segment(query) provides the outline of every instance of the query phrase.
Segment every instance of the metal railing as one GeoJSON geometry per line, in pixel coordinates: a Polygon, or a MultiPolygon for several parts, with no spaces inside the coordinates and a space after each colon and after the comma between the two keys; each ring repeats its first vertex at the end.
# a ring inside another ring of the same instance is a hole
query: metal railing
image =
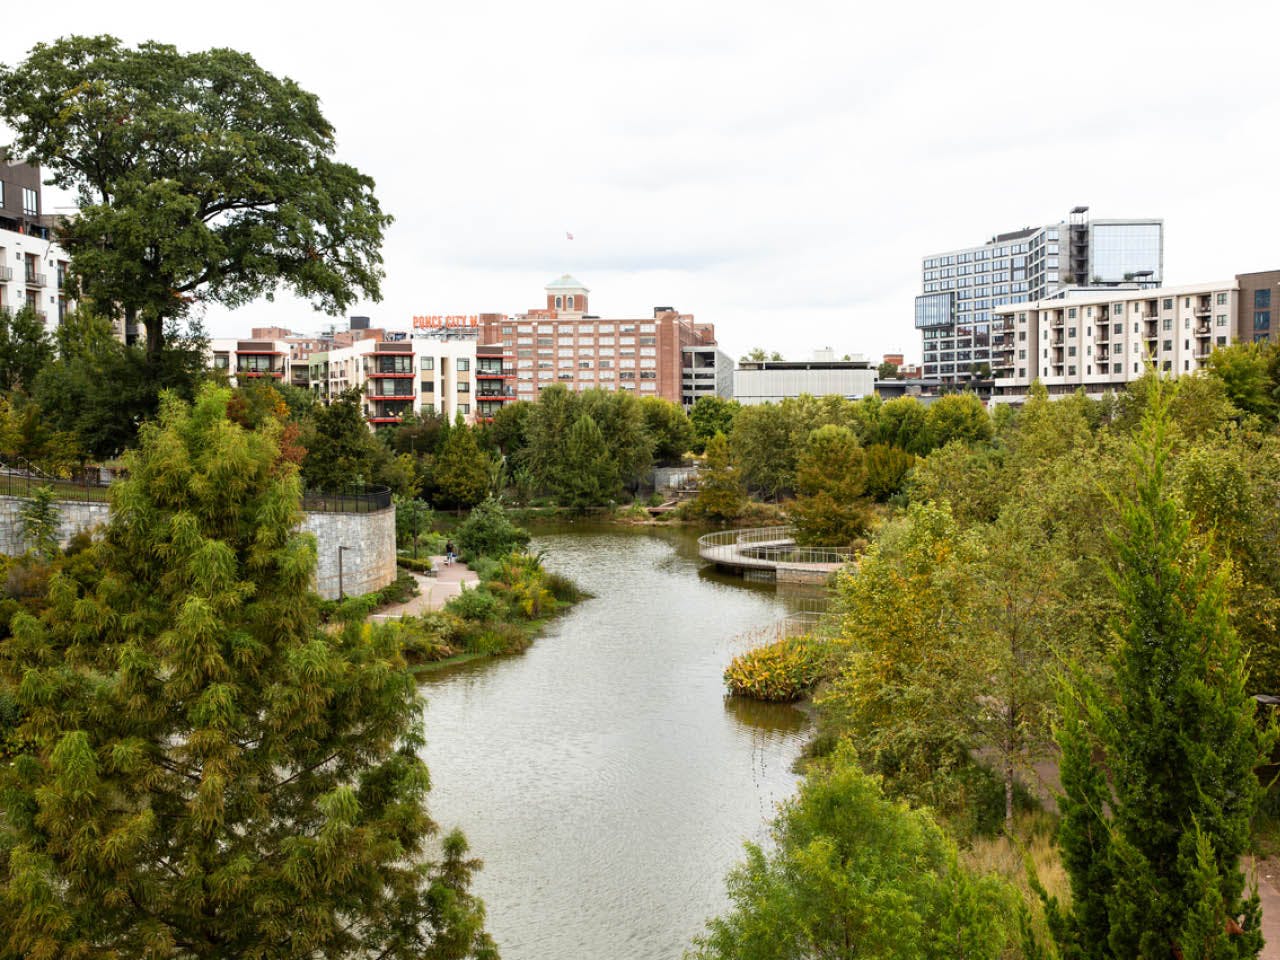
{"type": "Polygon", "coordinates": [[[321,513],[371,513],[390,508],[392,504],[392,494],[390,489],[384,486],[354,485],[334,491],[310,491],[303,494],[301,505],[303,511],[321,513]]]}
{"type": "Polygon", "coordinates": [[[808,566],[834,568],[853,560],[853,552],[844,548],[824,546],[799,546],[795,544],[793,526],[777,526],[724,531],[703,535],[699,540],[699,554],[702,559],[727,566],[776,570],[781,567],[808,566]]]}
{"type": "Polygon", "coordinates": [[[55,477],[45,473],[21,458],[16,458],[7,463],[0,462],[0,495],[28,499],[32,498],[37,490],[46,487],[51,489],[55,499],[67,501],[104,502],[108,500],[109,483],[103,482],[97,469],[81,471],[65,478],[55,477]]]}

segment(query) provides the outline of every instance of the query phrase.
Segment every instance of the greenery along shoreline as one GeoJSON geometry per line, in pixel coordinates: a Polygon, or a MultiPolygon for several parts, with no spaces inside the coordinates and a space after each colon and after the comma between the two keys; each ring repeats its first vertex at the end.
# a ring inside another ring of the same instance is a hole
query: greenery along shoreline
{"type": "MultiPolygon", "coordinates": [[[[545,569],[542,555],[527,552],[531,534],[514,523],[500,502],[490,497],[474,508],[448,535],[454,540],[462,560],[475,572],[480,582],[476,588],[464,588],[460,595],[449,600],[442,609],[392,622],[415,676],[451,665],[477,659],[521,652],[541,633],[547,623],[586,596],[569,579],[545,569]]],[[[437,554],[444,551],[445,533],[433,529],[423,536],[422,527],[434,525],[434,516],[418,501],[397,504],[397,529],[402,533],[401,546],[426,543],[426,550],[437,554]]]]}

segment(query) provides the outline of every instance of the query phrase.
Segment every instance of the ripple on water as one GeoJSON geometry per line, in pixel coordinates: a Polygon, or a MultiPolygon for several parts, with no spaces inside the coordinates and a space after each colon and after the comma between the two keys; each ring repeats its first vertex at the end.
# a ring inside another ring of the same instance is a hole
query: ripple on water
{"type": "Polygon", "coordinates": [[[547,551],[546,563],[595,595],[559,620],[525,654],[433,675],[425,684],[432,815],[445,827],[461,826],[484,865],[475,886],[487,903],[490,928],[508,960],[607,957],[622,960],[677,957],[707,918],[725,907],[724,874],[740,856],[743,839],[763,840],[776,803],[790,795],[797,780],[790,768],[804,740],[807,718],[792,708],[724,700],[721,675],[730,657],[747,645],[738,638],[782,616],[786,605],[771,591],[700,575],[689,540],[669,533],[583,531],[540,536],[533,546],[547,551]]]}

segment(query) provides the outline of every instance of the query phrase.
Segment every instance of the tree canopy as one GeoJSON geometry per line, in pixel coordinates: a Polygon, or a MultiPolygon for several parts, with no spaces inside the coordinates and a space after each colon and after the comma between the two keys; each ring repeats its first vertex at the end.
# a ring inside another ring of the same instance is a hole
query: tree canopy
{"type": "Polygon", "coordinates": [[[380,299],[382,234],[391,219],[381,211],[369,177],[334,159],[335,137],[315,95],[262,69],[250,55],[225,48],[187,53],[152,41],[130,48],[112,36],[71,36],[33,47],[24,61],[0,69],[0,115],[16,134],[12,153],[43,164],[57,185],[78,193],[80,213],[59,225],[58,238],[70,255],[73,279],[100,310],[146,323],[148,357],[155,358],[162,348],[166,320],[182,316],[191,302],[207,301],[238,306],[285,286],[329,313],[338,313],[362,296],[380,299]]]}
{"type": "Polygon", "coordinates": [[[483,928],[483,907],[467,891],[474,867],[460,834],[440,840],[424,806],[430,778],[421,757],[423,709],[394,629],[353,623],[323,632],[313,590],[316,543],[298,530],[300,486],[296,465],[280,454],[278,421],[251,431],[227,419],[230,390],[206,385],[192,407],[169,395],[127,460],[130,475],[113,486],[111,521],[95,555],[93,583],[60,572],[51,580],[47,610],[14,616],[13,637],[0,646],[0,689],[15,703],[18,726],[12,761],[0,766],[0,948],[6,956],[273,956],[493,958],[497,955],[483,928]]]}

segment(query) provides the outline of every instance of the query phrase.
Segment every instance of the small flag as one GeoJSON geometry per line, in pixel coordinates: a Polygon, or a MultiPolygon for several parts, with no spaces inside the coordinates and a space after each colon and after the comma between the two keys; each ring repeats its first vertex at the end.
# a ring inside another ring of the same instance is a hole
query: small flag
{"type": "Polygon", "coordinates": [[[569,240],[573,240],[574,238],[572,233],[566,232],[566,238],[569,240]]]}

